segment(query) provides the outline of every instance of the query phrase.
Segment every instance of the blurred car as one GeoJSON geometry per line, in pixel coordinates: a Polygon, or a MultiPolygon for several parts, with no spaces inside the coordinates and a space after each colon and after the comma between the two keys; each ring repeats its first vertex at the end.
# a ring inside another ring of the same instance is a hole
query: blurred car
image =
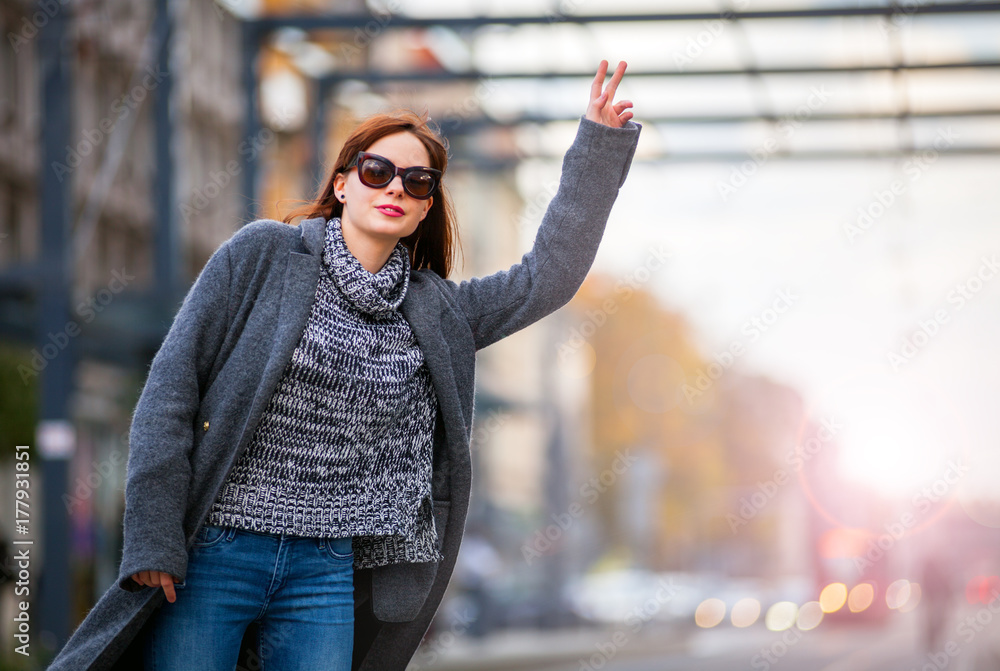
{"type": "Polygon", "coordinates": [[[676,622],[693,616],[694,610],[700,601],[700,579],[694,574],[677,572],[671,573],[657,573],[640,569],[622,569],[583,575],[569,582],[566,589],[566,599],[573,611],[584,621],[604,624],[629,623],[652,621],[676,622]]]}

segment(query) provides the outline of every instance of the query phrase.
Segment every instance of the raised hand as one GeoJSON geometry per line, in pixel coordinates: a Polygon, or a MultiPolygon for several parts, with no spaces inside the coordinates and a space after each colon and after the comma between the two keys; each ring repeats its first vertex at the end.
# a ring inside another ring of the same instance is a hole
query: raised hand
{"type": "Polygon", "coordinates": [[[617,128],[621,127],[632,118],[633,113],[626,108],[632,107],[632,101],[625,100],[614,103],[614,97],[617,87],[623,76],[627,65],[626,61],[620,61],[607,87],[602,91],[603,82],[608,68],[608,60],[602,60],[592,85],[589,104],[586,111],[585,117],[590,120],[608,126],[617,128]]]}

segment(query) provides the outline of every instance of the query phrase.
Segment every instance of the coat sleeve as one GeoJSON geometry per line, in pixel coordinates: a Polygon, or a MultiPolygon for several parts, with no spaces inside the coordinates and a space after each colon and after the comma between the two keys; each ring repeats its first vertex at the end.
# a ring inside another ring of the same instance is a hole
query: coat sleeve
{"type": "Polygon", "coordinates": [[[231,269],[230,244],[223,244],[210,258],[186,296],[152,364],[132,418],[126,474],[123,555],[119,571],[118,586],[128,591],[146,589],[132,580],[131,575],[144,570],[159,570],[184,580],[187,566],[186,536],[183,527],[191,473],[189,458],[194,439],[194,422],[216,358],[228,330],[231,269]]]}
{"type": "Polygon", "coordinates": [[[588,273],[597,252],[611,208],[628,174],[642,125],[630,120],[622,128],[613,128],[581,117],[576,137],[563,160],[559,186],[543,217],[532,248],[519,262],[505,271],[455,284],[447,280],[453,296],[468,318],[477,351],[539,320],[565,304],[574,296],[588,273]]]}

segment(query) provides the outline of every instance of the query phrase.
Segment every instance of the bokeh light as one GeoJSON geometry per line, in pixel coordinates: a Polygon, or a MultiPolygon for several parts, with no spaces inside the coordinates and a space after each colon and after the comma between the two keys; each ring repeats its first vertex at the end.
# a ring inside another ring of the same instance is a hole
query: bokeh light
{"type": "Polygon", "coordinates": [[[980,602],[984,604],[989,605],[1000,596],[1000,577],[994,575],[984,577],[980,585],[980,602]]]}
{"type": "Polygon", "coordinates": [[[822,621],[824,616],[824,612],[820,603],[816,601],[811,601],[802,605],[798,612],[796,623],[797,628],[803,631],[808,631],[816,628],[822,621]]]}
{"type": "Polygon", "coordinates": [[[796,619],[798,612],[798,606],[792,602],[785,601],[773,604],[768,610],[765,616],[765,626],[772,631],[783,631],[788,629],[795,624],[796,619]]]}
{"type": "Polygon", "coordinates": [[[760,616],[761,606],[760,602],[756,598],[748,597],[740,600],[734,605],[731,611],[731,621],[734,626],[740,628],[748,627],[754,624],[760,616]]]}
{"type": "Polygon", "coordinates": [[[721,623],[725,616],[726,610],[725,603],[719,599],[715,598],[710,598],[701,602],[697,608],[695,614],[695,621],[698,626],[704,628],[711,628],[721,623]]]}
{"type": "Polygon", "coordinates": [[[1000,501],[996,501],[980,498],[976,498],[968,499],[959,495],[958,500],[962,508],[970,519],[983,526],[994,529],[1000,529],[1000,501]]]}
{"type": "Polygon", "coordinates": [[[966,586],[966,599],[968,603],[973,605],[982,604],[990,604],[1000,592],[1000,577],[994,576],[977,575],[968,582],[966,586]]]}
{"type": "Polygon", "coordinates": [[[891,609],[897,609],[903,606],[909,601],[911,593],[910,582],[905,579],[899,579],[890,584],[886,591],[886,605],[891,609]]]}
{"type": "Polygon", "coordinates": [[[921,600],[922,592],[920,584],[911,582],[909,585],[909,596],[907,601],[897,609],[898,611],[903,613],[910,612],[916,609],[921,600]]]}
{"type": "Polygon", "coordinates": [[[837,611],[843,607],[847,600],[848,592],[846,585],[838,582],[827,585],[822,591],[820,595],[819,602],[822,608],[825,613],[832,613],[837,611]]]}
{"type": "Polygon", "coordinates": [[[871,583],[860,583],[852,588],[848,596],[848,606],[851,612],[861,612],[867,609],[872,603],[874,599],[874,589],[871,583]]]}

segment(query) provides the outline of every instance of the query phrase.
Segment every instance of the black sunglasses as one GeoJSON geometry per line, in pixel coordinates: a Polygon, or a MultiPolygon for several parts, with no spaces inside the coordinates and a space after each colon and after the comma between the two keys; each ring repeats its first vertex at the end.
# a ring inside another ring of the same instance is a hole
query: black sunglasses
{"type": "Polygon", "coordinates": [[[404,191],[412,197],[421,200],[430,198],[438,187],[442,175],[441,171],[433,168],[416,166],[405,168],[399,168],[386,158],[372,153],[362,151],[358,153],[347,167],[348,170],[358,165],[358,177],[365,186],[372,188],[382,188],[388,185],[397,175],[401,176],[404,191]]]}

